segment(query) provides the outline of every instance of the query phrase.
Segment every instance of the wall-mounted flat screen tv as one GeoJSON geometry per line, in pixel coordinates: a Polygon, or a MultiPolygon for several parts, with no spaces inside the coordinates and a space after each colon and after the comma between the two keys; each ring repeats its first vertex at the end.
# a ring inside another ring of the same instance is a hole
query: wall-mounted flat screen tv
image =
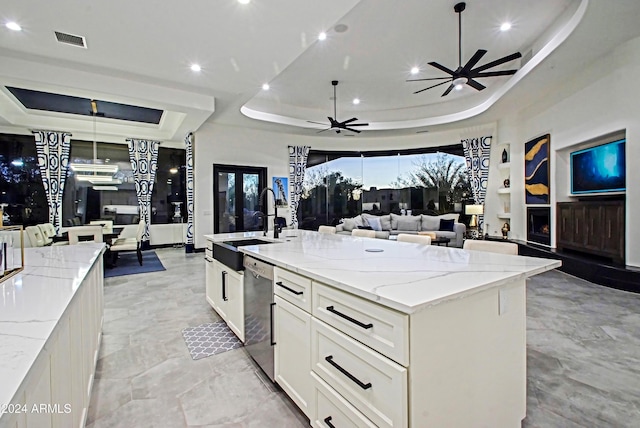
{"type": "Polygon", "coordinates": [[[625,183],[625,139],[623,139],[570,153],[571,194],[575,195],[590,194],[597,194],[613,192],[624,192],[626,188],[625,183]]]}

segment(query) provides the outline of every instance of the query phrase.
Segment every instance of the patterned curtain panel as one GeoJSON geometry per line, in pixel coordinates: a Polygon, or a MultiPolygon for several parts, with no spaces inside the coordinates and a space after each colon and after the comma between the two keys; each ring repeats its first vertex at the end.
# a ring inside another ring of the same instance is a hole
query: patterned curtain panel
{"type": "Polygon", "coordinates": [[[290,191],[291,223],[294,228],[298,227],[297,211],[303,190],[303,184],[305,171],[310,148],[309,146],[289,146],[289,171],[290,191]]]}
{"type": "MultiPolygon", "coordinates": [[[[475,203],[484,205],[487,187],[489,171],[490,149],[492,136],[485,136],[476,138],[462,139],[461,142],[463,146],[464,154],[466,160],[467,170],[473,193],[475,203]]],[[[479,230],[482,230],[484,225],[484,215],[478,215],[478,220],[479,230]]]]}
{"type": "Polygon", "coordinates": [[[132,167],[140,213],[140,219],[145,221],[145,229],[143,234],[142,241],[149,241],[149,232],[151,205],[151,199],[157,166],[158,150],[159,142],[155,141],[132,139],[127,139],[130,159],[132,167]]]}
{"type": "Polygon", "coordinates": [[[70,150],[70,139],[72,134],[62,132],[33,130],[32,133],[34,134],[40,171],[49,208],[49,222],[53,224],[56,230],[56,234],[60,233],[60,228],[62,224],[62,204],[64,187],[68,171],[68,167],[70,150]]]}
{"type": "Polygon", "coordinates": [[[192,133],[189,133],[185,139],[186,159],[186,170],[187,214],[187,227],[186,244],[185,249],[188,254],[194,251],[194,226],[193,222],[194,212],[194,183],[193,160],[193,149],[194,137],[192,133]]]}

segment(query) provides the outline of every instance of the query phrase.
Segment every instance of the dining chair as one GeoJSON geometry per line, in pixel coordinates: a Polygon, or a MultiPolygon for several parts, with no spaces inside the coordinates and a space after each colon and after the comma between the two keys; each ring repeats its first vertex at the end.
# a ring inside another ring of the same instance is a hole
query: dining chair
{"type": "Polygon", "coordinates": [[[473,240],[469,239],[464,241],[463,249],[468,250],[482,251],[505,254],[518,255],[518,245],[514,243],[494,241],[478,240],[473,240]]]}
{"type": "Polygon", "coordinates": [[[109,249],[112,255],[112,263],[114,265],[120,252],[132,251],[136,251],[137,257],[141,267],[143,263],[142,259],[141,246],[141,240],[144,233],[145,225],[145,221],[140,219],[136,232],[136,238],[119,238],[113,241],[109,249]]]}
{"type": "Polygon", "coordinates": [[[336,232],[336,227],[330,226],[320,225],[318,231],[320,233],[331,234],[335,234],[336,232]]]}
{"type": "Polygon", "coordinates": [[[362,229],[353,229],[352,232],[352,236],[356,237],[360,237],[375,238],[376,234],[374,230],[362,229]]]}
{"type": "Polygon", "coordinates": [[[76,245],[80,243],[87,242],[95,242],[99,243],[103,242],[103,231],[102,226],[98,225],[86,225],[84,226],[75,226],[67,229],[68,234],[69,238],[69,245],[76,245]],[[88,237],[89,235],[93,239],[85,240],[79,237],[88,237]]]}
{"type": "Polygon", "coordinates": [[[426,245],[431,245],[431,236],[424,235],[404,234],[402,233],[397,235],[397,242],[403,242],[416,243],[426,245]]]}

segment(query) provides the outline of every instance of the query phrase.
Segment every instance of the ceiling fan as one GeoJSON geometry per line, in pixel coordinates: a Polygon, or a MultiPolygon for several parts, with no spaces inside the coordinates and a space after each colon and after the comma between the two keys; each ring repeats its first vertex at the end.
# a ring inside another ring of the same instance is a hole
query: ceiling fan
{"type": "Polygon", "coordinates": [[[408,81],[422,81],[445,80],[442,82],[414,92],[415,94],[449,83],[449,86],[442,95],[442,97],[446,96],[454,89],[462,89],[465,84],[479,91],[485,89],[486,87],[474,79],[480,78],[511,75],[515,74],[517,70],[505,70],[484,72],[484,71],[521,57],[521,53],[517,52],[475,68],[473,68],[488,51],[479,48],[464,66],[461,65],[461,36],[462,32],[461,27],[461,15],[466,7],[466,3],[461,2],[454,5],[454,11],[458,13],[459,29],[458,33],[459,39],[459,56],[458,54],[459,64],[458,68],[454,71],[436,62],[429,62],[430,65],[450,75],[449,77],[430,78],[407,80],[408,81]]]}
{"type": "MultiPolygon", "coordinates": [[[[350,119],[343,121],[338,121],[337,118],[336,104],[337,100],[336,93],[336,88],[339,82],[337,80],[333,80],[332,83],[334,90],[334,94],[333,98],[334,104],[334,117],[327,117],[329,120],[329,128],[323,129],[317,132],[320,133],[329,130],[335,130],[336,133],[339,134],[344,130],[350,131],[356,133],[360,133],[361,131],[351,127],[368,126],[368,123],[352,123],[358,120],[358,119],[354,117],[350,119]]],[[[325,125],[327,124],[313,121],[307,121],[307,122],[316,124],[325,125]]]]}

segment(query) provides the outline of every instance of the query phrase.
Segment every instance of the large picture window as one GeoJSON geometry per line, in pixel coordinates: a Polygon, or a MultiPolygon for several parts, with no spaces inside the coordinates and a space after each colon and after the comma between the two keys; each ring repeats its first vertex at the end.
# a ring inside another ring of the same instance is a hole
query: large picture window
{"type": "Polygon", "coordinates": [[[363,212],[386,213],[436,214],[451,212],[462,212],[463,203],[472,196],[461,145],[430,149],[417,149],[394,152],[333,152],[311,151],[305,175],[305,183],[298,214],[301,228],[314,229],[323,224],[336,225],[342,218],[353,217],[363,212]]]}
{"type": "MultiPolygon", "coordinates": [[[[127,145],[103,143],[98,142],[96,146],[95,158],[104,163],[118,165],[118,171],[114,176],[114,183],[100,184],[77,180],[74,172],[70,170],[65,186],[63,198],[63,226],[86,223],[92,220],[111,219],[117,224],[132,224],[138,221],[138,205],[127,145]]],[[[3,212],[3,224],[8,225],[18,225],[29,226],[48,222],[48,205],[38,165],[34,136],[27,135],[0,134],[0,206],[3,212]]],[[[186,222],[186,187],[185,150],[160,147],[158,155],[158,167],[152,197],[152,224],[186,222]]],[[[93,142],[72,140],[71,144],[70,163],[91,163],[94,158],[93,142]]]]}

